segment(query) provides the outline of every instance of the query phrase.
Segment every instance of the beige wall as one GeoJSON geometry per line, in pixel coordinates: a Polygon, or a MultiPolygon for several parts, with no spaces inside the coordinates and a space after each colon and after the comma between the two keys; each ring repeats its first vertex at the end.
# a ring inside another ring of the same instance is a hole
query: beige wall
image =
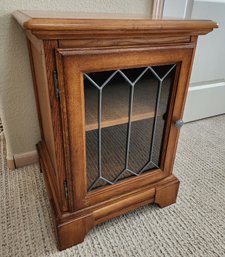
{"type": "Polygon", "coordinates": [[[0,117],[2,118],[7,144],[7,158],[12,159],[15,154],[31,151],[35,149],[35,145],[40,139],[40,135],[35,104],[32,81],[25,36],[23,32],[11,16],[12,12],[18,9],[53,10],[70,10],[88,12],[137,13],[149,14],[151,7],[151,0],[75,0],[68,0],[64,1],[60,0],[0,0],[0,88],[0,117]]]}

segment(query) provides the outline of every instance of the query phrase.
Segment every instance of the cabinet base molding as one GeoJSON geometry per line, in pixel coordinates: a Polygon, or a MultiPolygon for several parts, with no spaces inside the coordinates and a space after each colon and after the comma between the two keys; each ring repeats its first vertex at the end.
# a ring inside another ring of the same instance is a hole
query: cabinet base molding
{"type": "Polygon", "coordinates": [[[177,194],[179,189],[179,180],[175,177],[173,176],[174,179],[170,181],[163,185],[160,185],[156,187],[155,199],[155,203],[159,205],[160,208],[163,208],[170,205],[174,203],[176,203],[177,194]]]}
{"type": "Polygon", "coordinates": [[[94,226],[94,218],[92,214],[86,214],[88,215],[81,216],[68,221],[61,224],[57,224],[57,228],[58,246],[59,250],[63,250],[69,247],[71,247],[78,244],[83,242],[86,235],[94,226]]]}
{"type": "Polygon", "coordinates": [[[39,157],[40,155],[40,166],[44,175],[51,204],[53,208],[55,217],[58,242],[58,246],[61,251],[67,248],[80,243],[84,241],[85,235],[96,225],[118,216],[129,212],[135,209],[151,203],[156,203],[162,208],[174,203],[175,203],[179,187],[179,180],[173,175],[171,175],[158,181],[136,190],[118,196],[103,202],[101,202],[95,205],[86,207],[74,212],[68,212],[62,215],[59,209],[59,204],[58,200],[55,196],[56,194],[50,174],[55,174],[49,158],[47,150],[44,143],[40,142],[37,146],[39,157]]]}

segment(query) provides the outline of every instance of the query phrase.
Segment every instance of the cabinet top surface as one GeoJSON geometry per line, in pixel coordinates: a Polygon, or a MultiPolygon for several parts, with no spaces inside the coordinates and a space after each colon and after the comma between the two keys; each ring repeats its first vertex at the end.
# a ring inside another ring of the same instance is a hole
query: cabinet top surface
{"type": "Polygon", "coordinates": [[[205,34],[218,26],[215,22],[208,20],[191,20],[167,18],[159,19],[154,19],[149,16],[130,14],[83,13],[69,12],[47,11],[19,10],[13,13],[14,17],[23,28],[29,30],[45,30],[50,31],[67,30],[71,31],[90,30],[131,30],[136,31],[141,30],[146,31],[185,31],[189,32],[194,31],[198,34],[205,34]]]}

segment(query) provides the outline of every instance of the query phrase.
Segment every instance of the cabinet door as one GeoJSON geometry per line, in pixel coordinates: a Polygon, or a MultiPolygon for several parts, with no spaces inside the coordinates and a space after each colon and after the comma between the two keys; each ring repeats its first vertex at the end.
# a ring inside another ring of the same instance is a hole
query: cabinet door
{"type": "Polygon", "coordinates": [[[69,167],[71,176],[70,195],[74,200],[74,210],[82,208],[155,182],[169,175],[172,171],[172,165],[174,157],[178,132],[174,125],[175,121],[181,118],[182,114],[187,85],[189,71],[193,50],[192,45],[179,48],[129,49],[124,50],[112,49],[85,50],[57,49],[57,63],[59,78],[61,103],[64,114],[64,143],[68,153],[69,167]]]}

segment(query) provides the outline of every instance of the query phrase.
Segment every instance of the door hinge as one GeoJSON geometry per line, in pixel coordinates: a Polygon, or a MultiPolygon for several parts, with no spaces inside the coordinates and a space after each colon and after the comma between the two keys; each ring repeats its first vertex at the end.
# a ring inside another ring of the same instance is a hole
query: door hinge
{"type": "Polygon", "coordinates": [[[58,77],[57,72],[55,69],[53,72],[53,76],[54,90],[55,96],[58,101],[60,98],[58,84],[58,77]]]}
{"type": "Polygon", "coordinates": [[[65,197],[67,200],[69,195],[68,194],[68,187],[67,180],[64,180],[64,189],[65,197]]]}

